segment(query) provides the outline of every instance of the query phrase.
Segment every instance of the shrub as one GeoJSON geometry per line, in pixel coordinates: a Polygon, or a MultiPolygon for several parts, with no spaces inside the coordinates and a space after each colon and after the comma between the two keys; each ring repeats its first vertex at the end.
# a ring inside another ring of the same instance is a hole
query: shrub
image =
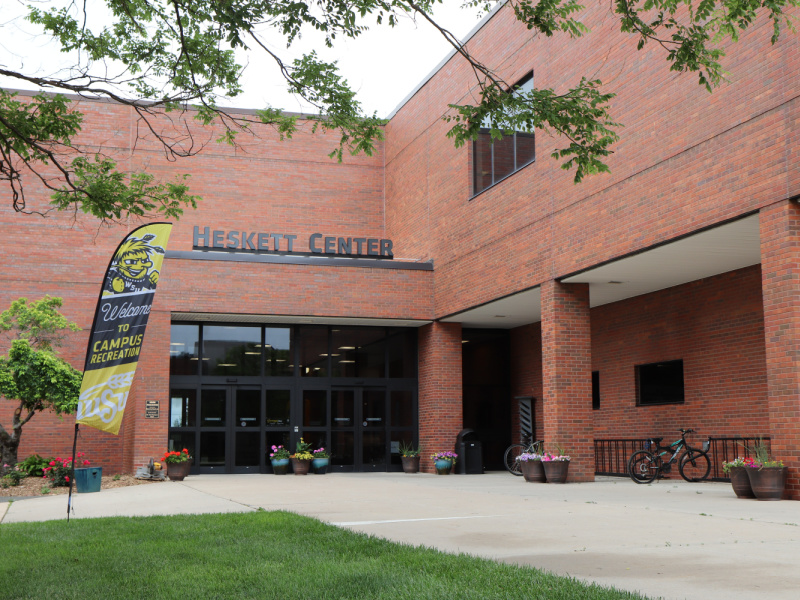
{"type": "Polygon", "coordinates": [[[48,458],[44,458],[37,454],[33,454],[17,464],[20,470],[26,473],[30,477],[44,477],[44,468],[48,466],[50,462],[54,460],[52,457],[48,458]]]}

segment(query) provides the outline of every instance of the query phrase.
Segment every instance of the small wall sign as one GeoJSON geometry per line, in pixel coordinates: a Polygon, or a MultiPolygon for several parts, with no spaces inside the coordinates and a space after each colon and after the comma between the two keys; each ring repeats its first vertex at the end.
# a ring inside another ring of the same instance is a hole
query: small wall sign
{"type": "Polygon", "coordinates": [[[147,400],[145,408],[145,419],[158,419],[160,415],[160,402],[156,400],[147,400]]]}

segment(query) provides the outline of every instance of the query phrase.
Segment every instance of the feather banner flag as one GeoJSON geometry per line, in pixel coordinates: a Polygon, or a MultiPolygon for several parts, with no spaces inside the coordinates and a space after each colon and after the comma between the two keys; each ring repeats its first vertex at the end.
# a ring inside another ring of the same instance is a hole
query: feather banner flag
{"type": "Polygon", "coordinates": [[[76,422],[115,434],[119,432],[125,407],[133,380],[168,240],[172,227],[171,223],[154,223],[137,228],[122,241],[113,256],[107,269],[97,305],[87,351],[76,422]]]}

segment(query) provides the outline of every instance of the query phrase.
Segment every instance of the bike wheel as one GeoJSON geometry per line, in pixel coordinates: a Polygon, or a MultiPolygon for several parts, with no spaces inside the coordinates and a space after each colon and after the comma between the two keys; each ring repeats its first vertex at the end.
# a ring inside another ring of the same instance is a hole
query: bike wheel
{"type": "Polygon", "coordinates": [[[682,478],[689,482],[696,482],[704,480],[708,477],[710,470],[710,461],[707,454],[694,450],[687,450],[680,459],[679,466],[679,471],[682,478]]]}
{"type": "Polygon", "coordinates": [[[651,453],[645,450],[641,450],[632,454],[628,462],[628,473],[633,481],[640,484],[650,483],[654,481],[658,475],[660,470],[660,462],[658,458],[651,453]]]}
{"type": "Polygon", "coordinates": [[[521,476],[522,474],[519,462],[515,459],[526,450],[526,446],[519,444],[513,444],[505,451],[504,458],[504,464],[507,470],[514,475],[521,476]]]}

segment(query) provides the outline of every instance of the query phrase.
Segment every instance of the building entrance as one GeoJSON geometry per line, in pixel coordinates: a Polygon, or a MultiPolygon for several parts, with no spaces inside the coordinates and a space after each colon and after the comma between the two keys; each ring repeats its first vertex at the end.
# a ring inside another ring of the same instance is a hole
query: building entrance
{"type": "Polygon", "coordinates": [[[171,370],[169,449],[187,448],[194,457],[193,473],[271,473],[270,453],[273,446],[283,445],[292,454],[301,438],[315,449],[324,448],[332,454],[330,471],[384,471],[401,469],[399,450],[402,443],[412,444],[417,442],[417,396],[415,331],[383,328],[223,326],[173,324],[173,354],[171,370]]]}

